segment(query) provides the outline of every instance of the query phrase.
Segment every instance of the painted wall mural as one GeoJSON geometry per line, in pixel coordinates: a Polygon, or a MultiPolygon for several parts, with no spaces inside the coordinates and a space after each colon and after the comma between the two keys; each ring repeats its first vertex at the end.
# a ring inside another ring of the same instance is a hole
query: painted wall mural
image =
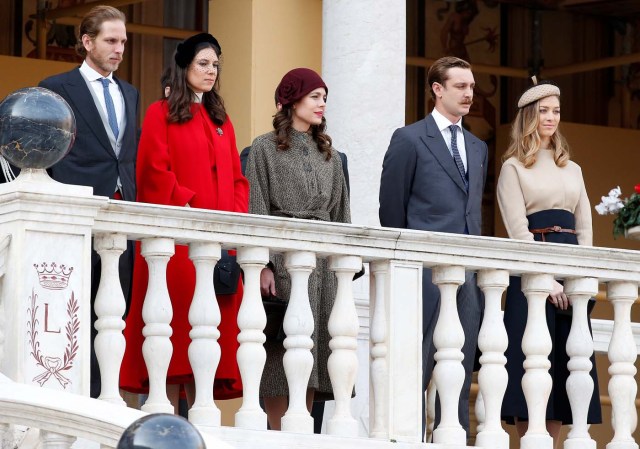
{"type": "MultiPolygon", "coordinates": [[[[492,0],[464,0],[458,1],[437,0],[426,3],[426,38],[425,49],[427,58],[437,58],[447,55],[457,56],[474,64],[500,65],[500,13],[499,2],[492,0]]],[[[493,137],[493,131],[497,123],[497,110],[499,103],[498,76],[475,73],[476,87],[474,95],[474,102],[467,121],[477,135],[485,140],[493,137]]]]}

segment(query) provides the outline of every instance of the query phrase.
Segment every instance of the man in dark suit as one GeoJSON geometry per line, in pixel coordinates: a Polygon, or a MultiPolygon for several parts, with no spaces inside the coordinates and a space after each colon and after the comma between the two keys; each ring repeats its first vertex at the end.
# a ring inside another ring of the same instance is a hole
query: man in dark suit
{"type": "MultiPolygon", "coordinates": [[[[126,39],[125,15],[116,8],[101,5],[93,8],[83,19],[80,26],[76,51],[86,59],[79,68],[43,80],[39,85],[60,94],[70,104],[76,119],[77,131],[75,143],[67,156],[49,169],[52,178],[63,183],[93,187],[94,194],[129,201],[136,200],[135,165],[137,150],[137,120],[139,97],[138,91],[131,85],[113,76],[122,60],[126,39]]],[[[129,299],[133,260],[131,244],[120,259],[120,278],[125,298],[129,299]]],[[[100,257],[93,251],[92,263],[91,302],[92,306],[92,343],[96,333],[94,326],[96,319],[93,309],[93,305],[100,279],[100,257]]],[[[99,369],[92,346],[91,383],[91,397],[97,397],[100,392],[100,382],[99,369]]]]}
{"type": "MultiPolygon", "coordinates": [[[[381,178],[379,219],[382,226],[475,235],[481,235],[481,202],[486,178],[488,152],[487,145],[462,127],[462,117],[468,114],[473,99],[474,79],[470,66],[466,61],[453,57],[445,57],[436,61],[428,71],[428,83],[436,107],[425,119],[395,131],[384,159],[381,178]]],[[[458,291],[457,306],[465,335],[463,364],[466,375],[459,402],[459,419],[463,427],[469,432],[469,393],[475,353],[483,306],[483,297],[475,282],[475,275],[467,273],[465,282],[458,291]]],[[[431,282],[431,270],[425,268],[423,276],[423,386],[426,391],[434,366],[435,347],[433,343],[433,334],[439,313],[440,299],[439,289],[431,282]]]]}

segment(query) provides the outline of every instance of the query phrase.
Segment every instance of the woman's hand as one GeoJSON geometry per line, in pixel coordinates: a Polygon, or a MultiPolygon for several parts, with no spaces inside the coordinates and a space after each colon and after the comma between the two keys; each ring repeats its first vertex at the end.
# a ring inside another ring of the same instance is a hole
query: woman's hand
{"type": "Polygon", "coordinates": [[[261,294],[264,296],[277,296],[275,288],[275,282],[274,275],[273,271],[269,268],[264,268],[261,272],[260,278],[260,282],[261,294]]]}
{"type": "Polygon", "coordinates": [[[558,308],[562,310],[566,310],[570,307],[570,302],[563,290],[563,285],[554,280],[554,285],[552,290],[548,298],[548,301],[558,308]]]}

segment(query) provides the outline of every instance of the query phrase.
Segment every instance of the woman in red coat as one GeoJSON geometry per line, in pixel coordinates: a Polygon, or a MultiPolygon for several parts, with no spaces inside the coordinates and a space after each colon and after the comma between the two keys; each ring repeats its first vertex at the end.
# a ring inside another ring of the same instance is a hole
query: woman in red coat
{"type": "MultiPolygon", "coordinates": [[[[220,47],[216,39],[206,32],[191,37],[177,46],[168,97],[151,105],[145,116],[138,152],[136,173],[137,177],[138,201],[157,204],[239,212],[248,212],[248,183],[241,173],[233,126],[225,111],[224,104],[218,92],[220,47]]],[[[178,245],[167,267],[167,283],[173,309],[172,330],[173,352],[167,376],[168,390],[171,401],[176,407],[179,391],[183,385],[189,403],[193,402],[195,389],[193,374],[188,358],[188,347],[190,343],[188,313],[195,289],[195,268],[188,256],[188,247],[178,245]]],[[[127,342],[120,381],[122,389],[143,394],[148,388],[148,376],[142,353],[143,334],[142,308],[148,281],[148,269],[138,245],[135,264],[131,305],[124,333],[127,342]]],[[[242,286],[239,284],[236,294],[217,297],[221,313],[220,334],[221,358],[216,375],[214,394],[217,400],[242,396],[242,387],[236,359],[238,330],[237,316],[242,296],[242,286]]]]}

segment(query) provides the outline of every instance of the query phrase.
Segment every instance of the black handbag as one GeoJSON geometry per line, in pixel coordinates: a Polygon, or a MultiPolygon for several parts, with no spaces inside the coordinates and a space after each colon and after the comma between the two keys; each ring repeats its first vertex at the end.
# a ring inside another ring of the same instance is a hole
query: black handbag
{"type": "Polygon", "coordinates": [[[285,301],[273,296],[265,297],[263,295],[262,300],[263,306],[265,310],[267,321],[264,331],[264,333],[268,342],[282,342],[286,337],[283,326],[284,317],[287,309],[288,302],[285,301]]]}
{"type": "Polygon", "coordinates": [[[236,260],[236,256],[229,255],[228,251],[222,249],[221,257],[214,268],[213,281],[216,295],[230,295],[236,293],[238,284],[241,274],[241,268],[236,260]]]}

